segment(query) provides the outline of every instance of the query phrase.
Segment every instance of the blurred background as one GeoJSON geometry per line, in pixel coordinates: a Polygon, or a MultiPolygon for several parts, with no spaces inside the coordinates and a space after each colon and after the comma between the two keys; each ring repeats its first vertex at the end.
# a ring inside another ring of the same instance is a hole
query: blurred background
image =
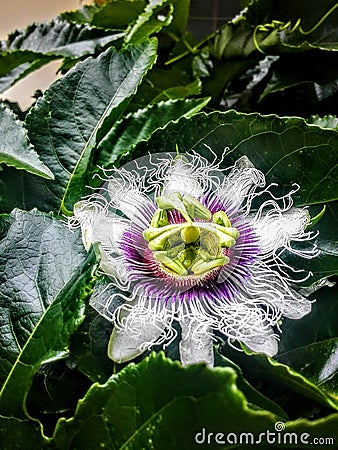
{"type": "MultiPolygon", "coordinates": [[[[0,26],[0,38],[5,39],[10,32],[16,29],[26,28],[26,26],[33,22],[38,22],[51,19],[57,15],[62,11],[76,9],[80,6],[80,0],[33,0],[28,2],[27,0],[12,0],[8,1],[2,0],[1,3],[0,26]]],[[[33,101],[32,96],[37,88],[44,90],[55,80],[57,71],[59,66],[59,62],[55,61],[28,76],[4,93],[1,97],[13,101],[17,101],[22,109],[26,109],[33,101]]]]}
{"type": "MultiPolygon", "coordinates": [[[[79,0],[33,0],[29,2],[26,0],[14,0],[8,1],[2,0],[0,20],[0,39],[5,39],[8,34],[16,29],[24,28],[32,22],[38,22],[51,19],[59,14],[60,12],[79,8],[83,4],[90,4],[93,0],[86,0],[82,2],[79,0]]],[[[240,10],[240,0],[191,0],[191,15],[188,28],[198,40],[207,34],[215,30],[229,19],[235,16],[240,10]]],[[[40,88],[43,92],[56,78],[56,74],[59,66],[59,62],[55,61],[19,82],[13,87],[4,93],[2,97],[19,103],[22,109],[29,107],[33,101],[32,97],[36,89],[40,88]]],[[[105,0],[96,0],[97,3],[103,3],[105,0]]]]}
{"type": "Polygon", "coordinates": [[[214,31],[227,21],[237,15],[240,11],[241,0],[191,0],[191,13],[188,28],[198,40],[207,34],[214,31]]]}

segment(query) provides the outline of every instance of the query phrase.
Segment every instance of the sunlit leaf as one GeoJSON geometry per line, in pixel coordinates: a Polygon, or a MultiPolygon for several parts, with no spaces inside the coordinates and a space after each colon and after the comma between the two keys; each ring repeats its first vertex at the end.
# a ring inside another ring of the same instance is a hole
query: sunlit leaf
{"type": "Polygon", "coordinates": [[[104,48],[108,44],[120,39],[125,35],[119,31],[107,31],[84,25],[74,24],[57,18],[51,21],[33,24],[23,30],[19,30],[9,35],[8,40],[0,42],[0,91],[6,90],[13,84],[28,74],[33,71],[54,59],[66,57],[77,58],[96,53],[100,49],[104,48]]]}
{"type": "Polygon", "coordinates": [[[4,105],[0,103],[0,128],[2,132],[0,144],[0,164],[4,163],[8,166],[12,166],[18,169],[25,170],[31,173],[47,179],[54,179],[53,174],[47,166],[42,162],[29,141],[27,133],[23,123],[4,105]]]}

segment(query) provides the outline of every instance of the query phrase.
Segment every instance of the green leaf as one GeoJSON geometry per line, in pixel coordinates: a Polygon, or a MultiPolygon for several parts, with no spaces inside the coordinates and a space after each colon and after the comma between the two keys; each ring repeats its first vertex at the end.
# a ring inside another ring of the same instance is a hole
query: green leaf
{"type": "Polygon", "coordinates": [[[52,303],[45,309],[22,348],[0,392],[0,415],[22,419],[29,415],[26,408],[26,398],[34,375],[42,364],[65,357],[67,354],[71,336],[82,322],[85,316],[85,309],[87,298],[91,293],[95,278],[93,274],[96,267],[94,251],[90,251],[82,265],[78,267],[70,280],[64,284],[52,303]]]}
{"type": "MultiPolygon", "coordinates": [[[[226,24],[217,31],[213,40],[210,41],[209,46],[211,54],[217,59],[224,59],[226,60],[230,58],[246,58],[257,52],[257,48],[254,43],[253,38],[253,28],[246,23],[245,20],[238,20],[226,24]]],[[[278,42],[277,36],[273,36],[273,40],[271,40],[271,36],[269,36],[269,41],[270,45],[275,44],[278,42]]],[[[266,38],[260,45],[266,44],[266,38]]]]}
{"type": "Polygon", "coordinates": [[[27,450],[48,449],[49,447],[46,441],[43,437],[38,426],[37,426],[31,421],[26,420],[22,421],[12,418],[0,417],[0,424],[1,446],[3,450],[8,450],[23,449],[27,450]]]}
{"type": "Polygon", "coordinates": [[[40,55],[27,51],[18,51],[9,53],[5,55],[0,55],[0,92],[3,92],[27,75],[56,59],[56,57],[50,56],[40,55]]]}
{"type": "Polygon", "coordinates": [[[2,204],[3,209],[17,205],[26,208],[35,206],[44,211],[56,210],[71,211],[74,203],[80,199],[85,191],[87,169],[95,146],[102,140],[111,127],[120,117],[145,73],[153,63],[156,57],[156,41],[152,40],[136,46],[131,46],[120,52],[112,48],[103,53],[96,59],[90,58],[78,64],[61,79],[52,85],[27,116],[26,120],[30,138],[41,158],[54,172],[55,182],[37,182],[28,176],[14,179],[9,171],[2,173],[2,204]]]}
{"type": "Polygon", "coordinates": [[[82,23],[87,23],[104,29],[121,28],[119,29],[125,28],[137,19],[144,9],[146,4],[145,0],[113,0],[106,2],[103,6],[91,5],[86,5],[78,10],[67,12],[61,14],[62,18],[71,22],[82,23]]]}
{"type": "Polygon", "coordinates": [[[115,124],[100,143],[98,149],[99,153],[98,164],[101,165],[113,164],[119,156],[137,145],[139,142],[148,140],[155,131],[168,125],[169,122],[177,120],[181,117],[190,117],[197,113],[207,104],[210,99],[171,100],[164,102],[160,102],[130,114],[115,124]]]}
{"type": "MultiPolygon", "coordinates": [[[[158,450],[189,450],[196,447],[217,449],[222,444],[222,449],[243,448],[244,443],[261,443],[260,448],[271,448],[271,435],[275,433],[275,423],[281,419],[268,411],[260,409],[248,403],[245,397],[236,384],[236,372],[229,367],[219,367],[210,369],[202,365],[195,365],[184,367],[165,358],[160,354],[156,356],[154,353],[137,365],[131,364],[118,374],[113,376],[104,385],[94,384],[79,404],[75,416],[69,420],[60,419],[53,438],[50,443],[63,450],[86,447],[90,441],[92,448],[128,449],[151,448],[158,450]],[[248,441],[240,439],[241,433],[248,433],[248,441]],[[266,443],[268,430],[270,434],[270,444],[266,443]]],[[[315,437],[331,436],[335,440],[338,436],[336,426],[338,414],[333,414],[324,420],[310,421],[304,419],[286,422],[286,432],[296,432],[299,437],[297,448],[307,449],[309,445],[300,443],[300,433],[308,432],[310,436],[309,441],[315,437]]],[[[276,438],[274,448],[283,448],[289,441],[278,444],[276,438]]]]}
{"type": "Polygon", "coordinates": [[[293,244],[293,248],[298,249],[315,250],[316,247],[320,254],[317,257],[310,259],[301,258],[292,253],[283,254],[283,261],[297,269],[302,269],[308,272],[312,273],[310,277],[302,283],[302,286],[309,286],[333,275],[338,275],[338,241],[336,233],[338,225],[338,202],[332,202],[326,206],[325,212],[323,216],[314,227],[313,230],[319,233],[317,237],[311,241],[305,244],[293,244]]]}
{"type": "MultiPolygon", "coordinates": [[[[112,373],[115,373],[115,365],[112,360],[108,357],[107,351],[109,339],[113,328],[112,322],[107,319],[106,305],[110,298],[115,294],[125,294],[106,276],[100,276],[96,282],[93,293],[90,300],[90,306],[86,312],[86,318],[74,335],[71,343],[69,361],[70,365],[84,374],[90,379],[95,382],[103,382],[109,378],[112,373]]],[[[121,306],[124,302],[120,296],[115,295],[113,302],[111,300],[109,308],[110,314],[119,306],[121,306]]]]}
{"type": "Polygon", "coordinates": [[[105,382],[114,371],[114,364],[112,360],[108,358],[107,351],[109,339],[112,331],[112,324],[106,319],[100,315],[92,308],[88,308],[86,312],[86,317],[79,329],[73,337],[70,349],[70,358],[71,364],[75,366],[78,370],[90,378],[94,382],[105,382]]]}
{"type": "Polygon", "coordinates": [[[186,34],[187,26],[188,21],[190,12],[190,0],[173,0],[172,3],[174,7],[173,15],[173,19],[171,23],[170,23],[168,27],[164,28],[163,32],[169,34],[173,34],[176,38],[182,37],[186,34]]]}
{"type": "Polygon", "coordinates": [[[54,179],[53,174],[46,165],[41,162],[38,155],[30,143],[27,135],[27,131],[24,127],[24,124],[4,105],[0,103],[0,128],[2,132],[0,144],[0,164],[4,163],[9,166],[13,166],[17,169],[22,169],[34,174],[50,180],[54,179]]]}
{"type": "Polygon", "coordinates": [[[148,106],[162,101],[184,99],[188,97],[201,94],[202,85],[200,79],[193,74],[192,65],[192,58],[191,58],[163,68],[157,65],[148,73],[138,91],[138,95],[133,99],[127,111],[136,111],[148,107],[148,106]]]}
{"type": "Polygon", "coordinates": [[[149,38],[152,34],[157,33],[164,27],[169,25],[173,18],[172,12],[173,14],[172,0],[149,0],[143,12],[138,16],[137,20],[128,27],[125,38],[125,43],[137,43],[149,38]]]}
{"type": "Polygon", "coordinates": [[[102,7],[93,3],[89,5],[84,5],[80,8],[76,10],[67,11],[60,13],[60,18],[71,23],[86,24],[90,24],[93,17],[96,13],[107,6],[111,2],[105,3],[102,7]]]}
{"type": "Polygon", "coordinates": [[[251,160],[253,164],[265,174],[267,183],[277,182],[284,191],[289,191],[294,183],[299,184],[300,188],[293,196],[295,206],[302,206],[333,201],[338,198],[338,186],[335,181],[338,175],[338,161],[336,149],[338,145],[338,136],[336,131],[309,125],[302,119],[294,117],[280,118],[276,116],[262,116],[258,114],[244,114],[230,111],[225,113],[214,112],[209,114],[199,113],[188,119],[182,118],[176,123],[171,123],[163,130],[159,130],[153,134],[147,143],[142,143],[134,149],[124,158],[122,162],[132,159],[150,152],[163,151],[173,152],[177,143],[182,152],[195,151],[209,158],[213,158],[206,146],[209,146],[219,159],[224,158],[223,167],[228,167],[241,156],[245,155],[251,160]]]}
{"type": "Polygon", "coordinates": [[[294,52],[300,52],[313,49],[338,50],[338,35],[336,23],[338,15],[337,6],[333,0],[324,0],[320,4],[315,0],[301,0],[297,1],[287,0],[283,1],[267,0],[252,0],[239,17],[228,23],[214,33],[213,40],[209,39],[209,47],[213,55],[218,59],[222,58],[247,57],[252,54],[258,58],[260,54],[278,54],[294,52]]]}
{"type": "MultiPolygon", "coordinates": [[[[112,331],[112,325],[108,320],[97,313],[93,308],[89,307],[86,313],[86,318],[72,338],[72,342],[70,348],[70,355],[69,360],[72,366],[90,378],[94,382],[103,382],[108,379],[110,375],[114,372],[114,364],[112,360],[108,358],[107,351],[109,339],[112,331]]],[[[97,290],[100,289],[101,278],[99,278],[94,290],[93,296],[97,295],[97,290]]],[[[106,291],[102,295],[108,295],[106,291]]],[[[107,288],[106,283],[104,288],[107,288]]]]}
{"type": "Polygon", "coordinates": [[[84,396],[92,383],[87,377],[75,369],[70,367],[69,358],[51,362],[42,365],[34,376],[33,381],[26,399],[26,409],[29,415],[42,424],[43,428],[43,434],[46,436],[51,436],[55,428],[58,419],[62,417],[71,417],[74,415],[78,400],[84,396]]]}
{"type": "Polygon", "coordinates": [[[191,449],[196,445],[195,434],[204,428],[212,432],[218,431],[227,432],[251,431],[255,432],[272,428],[278,416],[266,411],[251,407],[236,385],[236,372],[228,367],[219,367],[213,371],[202,365],[194,365],[184,368],[178,363],[174,363],[160,355],[152,354],[137,365],[131,363],[117,375],[112,376],[104,385],[94,384],[78,407],[75,415],[70,421],[60,420],[52,442],[59,448],[64,450],[72,448],[84,448],[89,439],[93,448],[104,446],[111,449],[131,448],[182,449],[191,449]]]}
{"type": "Polygon", "coordinates": [[[78,269],[84,262],[85,254],[78,232],[72,234],[61,221],[35,210],[28,212],[16,210],[9,216],[4,215],[0,216],[0,316],[0,384],[4,381],[21,351],[37,324],[48,308],[73,276],[77,274],[78,269]]]}
{"type": "Polygon", "coordinates": [[[316,300],[313,305],[311,313],[300,320],[295,321],[285,320],[282,326],[282,332],[278,360],[283,363],[288,365],[306,377],[313,383],[317,385],[325,392],[337,400],[338,398],[338,361],[337,357],[338,339],[338,327],[336,318],[338,311],[338,306],[337,299],[338,289],[336,285],[335,287],[326,287],[315,293],[311,296],[316,300]]]}
{"type": "Polygon", "coordinates": [[[17,50],[24,50],[43,54],[78,58],[85,55],[89,55],[94,53],[100,48],[110,43],[115,40],[122,38],[124,34],[121,30],[108,31],[93,27],[71,23],[57,18],[47,22],[36,23],[29,25],[26,29],[16,31],[10,34],[7,41],[0,41],[0,47],[1,53],[13,52],[17,50]]]}
{"type": "Polygon", "coordinates": [[[308,85],[312,87],[314,96],[316,101],[320,102],[336,94],[338,90],[337,82],[338,76],[338,66],[336,57],[334,52],[325,52],[315,50],[294,55],[282,55],[277,61],[273,63],[269,71],[269,80],[260,96],[260,101],[269,95],[279,92],[284,92],[293,87],[303,85],[308,85]],[[289,70],[291,66],[294,70],[289,70]]]}
{"type": "Polygon", "coordinates": [[[242,77],[245,72],[255,66],[256,60],[257,59],[247,58],[240,59],[223,59],[220,61],[215,61],[210,72],[210,77],[203,78],[203,87],[202,92],[204,95],[208,95],[212,97],[212,106],[219,108],[220,103],[229,107],[240,100],[242,95],[246,99],[248,96],[245,91],[240,94],[235,93],[233,97],[229,99],[229,96],[225,94],[233,81],[235,84],[237,79],[242,77]]]}
{"type": "Polygon", "coordinates": [[[91,20],[91,23],[96,26],[104,28],[123,28],[128,26],[136,20],[143,11],[146,4],[145,0],[114,0],[107,3],[101,7],[101,9],[94,14],[91,20]]]}
{"type": "Polygon", "coordinates": [[[317,48],[325,50],[338,50],[338,39],[337,22],[338,14],[336,2],[329,0],[324,0],[319,4],[313,0],[306,2],[303,0],[303,5],[300,5],[299,2],[292,2],[289,0],[284,7],[289,8],[287,12],[290,18],[290,8],[294,18],[298,17],[301,21],[299,26],[294,33],[286,34],[281,38],[283,46],[287,47],[304,49],[309,48],[317,48]]]}
{"type": "Polygon", "coordinates": [[[307,122],[310,124],[317,125],[321,127],[322,128],[334,129],[334,130],[338,131],[338,119],[336,116],[328,115],[321,117],[317,115],[314,115],[307,119],[307,122]]]}
{"type": "Polygon", "coordinates": [[[256,358],[258,359],[262,369],[266,371],[274,380],[278,380],[290,388],[299,393],[312,399],[320,404],[330,407],[338,411],[338,398],[333,398],[329,396],[319,387],[308,379],[305,375],[299,373],[288,366],[280,363],[264,355],[257,355],[256,358]]]}
{"type": "Polygon", "coordinates": [[[57,18],[49,22],[44,22],[30,25],[26,29],[17,31],[9,35],[7,41],[0,42],[0,90],[3,91],[32,71],[53,60],[61,57],[74,58],[78,58],[87,55],[94,54],[107,45],[122,38],[125,34],[120,31],[107,31],[88,26],[84,24],[82,25],[71,23],[57,18]]]}
{"type": "MultiPolygon", "coordinates": [[[[107,2],[101,6],[95,5],[86,5],[76,11],[65,12],[61,14],[62,18],[71,22],[82,23],[86,23],[106,29],[117,28],[124,29],[132,26],[139,20],[140,16],[144,16],[145,8],[151,9],[151,1],[139,0],[113,0],[107,2]]],[[[164,29],[164,33],[171,33],[177,38],[184,35],[186,31],[186,26],[188,21],[190,8],[190,0],[172,0],[166,3],[172,4],[174,8],[173,13],[173,19],[169,26],[164,29]]]]}
{"type": "MultiPolygon", "coordinates": [[[[232,349],[228,345],[223,345],[220,351],[220,353],[235,362],[242,370],[247,380],[254,384],[264,385],[268,383],[276,389],[279,384],[285,387],[289,392],[293,391],[301,396],[300,398],[305,397],[327,408],[338,410],[338,398],[334,398],[328,394],[318,386],[300,373],[286,365],[279,362],[274,359],[263,354],[256,354],[245,350],[245,352],[232,349]]],[[[285,405],[279,404],[286,410],[285,405]]]]}
{"type": "Polygon", "coordinates": [[[246,397],[248,401],[251,405],[255,405],[261,408],[272,412],[285,420],[289,419],[286,414],[279,405],[272,401],[267,397],[263,395],[257,390],[244,378],[243,373],[240,367],[232,361],[224,356],[216,350],[215,353],[215,367],[229,367],[235,370],[237,374],[237,386],[243,393],[246,397]]]}
{"type": "Polygon", "coordinates": [[[338,399],[338,376],[337,372],[338,366],[337,362],[338,358],[338,354],[337,350],[338,344],[338,336],[336,338],[312,344],[298,349],[292,350],[280,355],[280,361],[291,366],[314,384],[318,385],[323,391],[337,403],[338,399]]]}

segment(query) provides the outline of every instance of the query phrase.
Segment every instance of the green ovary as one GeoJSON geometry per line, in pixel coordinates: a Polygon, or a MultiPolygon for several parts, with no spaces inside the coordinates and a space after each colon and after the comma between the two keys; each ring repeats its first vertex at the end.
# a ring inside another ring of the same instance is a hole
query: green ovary
{"type": "Polygon", "coordinates": [[[158,197],[156,201],[159,208],[155,211],[149,227],[143,233],[143,237],[148,243],[148,247],[152,252],[161,269],[174,276],[201,276],[230,262],[225,250],[234,246],[239,235],[237,228],[231,226],[230,220],[224,211],[218,211],[213,214],[197,200],[189,195],[184,195],[176,192],[166,196],[158,197]],[[178,211],[186,222],[169,224],[167,211],[178,211]],[[195,219],[202,220],[196,223],[195,219]]]}

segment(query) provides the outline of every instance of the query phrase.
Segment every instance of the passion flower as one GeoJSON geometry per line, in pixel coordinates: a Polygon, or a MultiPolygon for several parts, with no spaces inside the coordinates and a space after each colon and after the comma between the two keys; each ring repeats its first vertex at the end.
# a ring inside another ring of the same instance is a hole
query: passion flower
{"type": "Polygon", "coordinates": [[[230,344],[239,341],[253,351],[273,356],[278,350],[279,321],[284,317],[298,319],[311,311],[311,302],[301,294],[287,273],[293,270],[284,263],[280,256],[285,249],[306,258],[315,257],[316,251],[297,251],[292,248],[292,241],[309,240],[315,236],[306,230],[310,219],[306,208],[293,208],[292,192],[278,198],[272,193],[273,185],[267,186],[262,172],[256,169],[247,157],[242,157],[228,170],[220,170],[221,162],[211,162],[197,154],[181,156],[166,153],[143,158],[107,174],[104,186],[75,205],[74,216],[70,221],[71,226],[80,224],[85,248],[96,242],[101,262],[101,269],[120,290],[104,302],[104,309],[92,304],[102,314],[115,324],[108,348],[109,357],[120,363],[130,360],[156,344],[168,345],[177,335],[177,321],[181,330],[180,353],[182,363],[186,364],[203,361],[213,366],[213,341],[215,334],[226,337],[230,344]],[[117,298],[121,305],[115,307],[117,298]],[[256,208],[251,207],[255,200],[256,208]]]}

